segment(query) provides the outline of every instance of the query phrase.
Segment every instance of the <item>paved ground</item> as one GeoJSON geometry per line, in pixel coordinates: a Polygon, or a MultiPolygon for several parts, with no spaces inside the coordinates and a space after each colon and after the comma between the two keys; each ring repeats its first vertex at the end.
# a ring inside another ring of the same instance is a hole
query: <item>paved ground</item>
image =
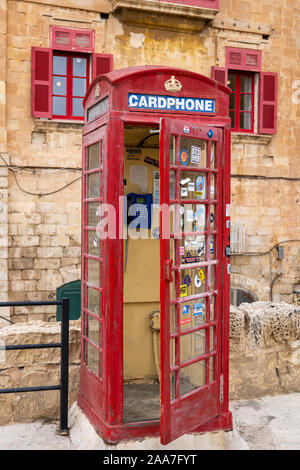
{"type": "MultiPolygon", "coordinates": [[[[257,450],[300,450],[300,393],[276,396],[250,400],[243,400],[231,402],[230,407],[233,412],[235,423],[235,428],[246,442],[250,449],[257,450]]],[[[75,448],[68,437],[64,437],[57,434],[57,424],[45,424],[38,422],[29,424],[16,424],[0,427],[0,450],[44,450],[61,449],[71,450],[75,448]]]]}
{"type": "Polygon", "coordinates": [[[293,394],[264,397],[260,399],[242,401],[236,401],[231,403],[231,408],[234,417],[236,428],[240,435],[246,442],[251,450],[300,450],[300,393],[293,393],[293,394]]]}
{"type": "Polygon", "coordinates": [[[14,424],[0,427],[0,450],[69,450],[73,448],[69,438],[61,436],[57,434],[57,424],[44,424],[40,422],[30,423],[14,424]]]}

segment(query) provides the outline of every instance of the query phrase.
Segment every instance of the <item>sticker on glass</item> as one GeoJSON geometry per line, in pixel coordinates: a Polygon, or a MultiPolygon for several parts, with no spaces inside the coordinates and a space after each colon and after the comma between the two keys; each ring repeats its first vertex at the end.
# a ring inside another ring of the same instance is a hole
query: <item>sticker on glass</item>
{"type": "Polygon", "coordinates": [[[182,258],[182,264],[195,263],[201,262],[199,256],[192,256],[190,252],[189,253],[188,251],[186,256],[182,258]]]}
{"type": "Polygon", "coordinates": [[[194,218],[197,225],[197,226],[202,227],[206,226],[205,225],[205,207],[203,206],[196,206],[198,207],[195,213],[194,218]]]}
{"type": "Polygon", "coordinates": [[[202,284],[201,280],[198,274],[196,274],[194,280],[195,286],[196,288],[200,288],[202,284]]]}
{"type": "Polygon", "coordinates": [[[189,318],[186,318],[180,321],[180,325],[182,325],[187,324],[191,322],[191,317],[187,317],[189,318]]]}
{"type": "Polygon", "coordinates": [[[188,151],[186,149],[182,149],[184,150],[181,150],[180,155],[180,161],[181,165],[186,166],[187,166],[189,162],[189,157],[190,159],[188,151]]]}
{"type": "Polygon", "coordinates": [[[184,278],[184,283],[185,283],[187,287],[189,287],[191,283],[191,280],[189,275],[186,275],[184,278]]]}
{"type": "Polygon", "coordinates": [[[179,252],[180,256],[184,256],[184,250],[185,252],[184,246],[182,246],[179,248],[179,252]]]}
{"type": "Polygon", "coordinates": [[[198,176],[196,179],[196,194],[199,196],[205,196],[205,180],[203,176],[198,176]]]}
{"type": "Polygon", "coordinates": [[[180,181],[180,183],[182,186],[190,182],[192,180],[190,178],[186,178],[186,179],[180,181]]]}
{"type": "Polygon", "coordinates": [[[188,191],[190,192],[194,192],[195,188],[195,184],[193,183],[189,183],[188,186],[188,191]]]}
{"type": "Polygon", "coordinates": [[[205,253],[205,241],[204,237],[197,237],[197,252],[198,256],[203,256],[205,253]]]}
{"type": "Polygon", "coordinates": [[[187,296],[187,285],[185,284],[183,285],[181,285],[180,288],[180,297],[184,297],[187,296]]]}
{"type": "Polygon", "coordinates": [[[186,215],[187,213],[187,222],[193,222],[194,218],[194,214],[193,210],[187,210],[186,215]]]}
{"type": "Polygon", "coordinates": [[[199,316],[203,314],[203,304],[201,303],[196,303],[198,304],[194,304],[194,312],[193,310],[194,316],[199,316]]]}
{"type": "Polygon", "coordinates": [[[189,305],[185,305],[182,311],[182,313],[183,315],[188,314],[189,314],[190,308],[190,306],[189,305]]]}
{"type": "Polygon", "coordinates": [[[188,188],[184,187],[182,187],[181,190],[181,197],[186,197],[188,194],[188,188]]]}
{"type": "Polygon", "coordinates": [[[196,164],[200,164],[201,154],[201,147],[191,146],[191,163],[196,164]]]}
{"type": "Polygon", "coordinates": [[[198,274],[198,276],[201,282],[203,282],[205,279],[205,274],[202,268],[201,268],[198,274]]]}

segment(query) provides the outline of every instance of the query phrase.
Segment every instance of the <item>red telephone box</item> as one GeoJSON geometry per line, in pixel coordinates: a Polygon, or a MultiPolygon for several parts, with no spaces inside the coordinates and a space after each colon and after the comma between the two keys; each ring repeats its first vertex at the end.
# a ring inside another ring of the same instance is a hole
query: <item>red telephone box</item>
{"type": "Polygon", "coordinates": [[[186,433],[232,429],[232,419],[228,407],[229,306],[230,242],[230,148],[229,89],[210,79],[193,72],[169,67],[147,66],[125,69],[98,76],[89,87],[84,101],[85,123],[83,135],[82,246],[82,345],[81,380],[78,403],[102,437],[109,442],[160,435],[162,444],[166,444],[186,433]]]}

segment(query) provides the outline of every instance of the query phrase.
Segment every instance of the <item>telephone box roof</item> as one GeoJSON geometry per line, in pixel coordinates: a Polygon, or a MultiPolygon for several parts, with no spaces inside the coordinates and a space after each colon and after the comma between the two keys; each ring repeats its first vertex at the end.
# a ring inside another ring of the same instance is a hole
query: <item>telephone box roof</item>
{"type": "Polygon", "coordinates": [[[83,103],[85,105],[86,102],[91,91],[94,87],[96,83],[102,80],[106,81],[113,86],[122,82],[130,78],[131,79],[149,75],[155,75],[159,73],[165,73],[169,72],[171,76],[172,75],[176,75],[176,77],[188,77],[193,78],[213,87],[229,95],[232,91],[227,87],[223,86],[222,84],[211,79],[205,76],[195,72],[188,70],[174,67],[164,66],[135,66],[137,67],[132,67],[120,69],[109,73],[97,76],[91,83],[86,93],[83,103]]]}

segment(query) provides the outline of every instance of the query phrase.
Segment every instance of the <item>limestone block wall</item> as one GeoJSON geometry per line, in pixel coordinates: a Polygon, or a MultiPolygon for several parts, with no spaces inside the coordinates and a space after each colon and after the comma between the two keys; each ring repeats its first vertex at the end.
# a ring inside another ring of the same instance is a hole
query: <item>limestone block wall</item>
{"type": "MultiPolygon", "coordinates": [[[[8,351],[0,351],[0,388],[22,387],[50,385],[58,385],[60,380],[60,348],[51,349],[36,349],[8,351]]],[[[40,419],[59,419],[60,399],[60,391],[44,391],[42,392],[28,392],[20,394],[0,394],[0,425],[15,422],[30,422],[40,419]]],[[[0,329],[0,345],[8,345],[42,343],[53,343],[60,342],[60,323],[48,323],[40,321],[30,321],[25,324],[20,323],[0,329]]],[[[78,321],[71,321],[70,327],[69,372],[69,408],[77,399],[77,394],[79,386],[80,338],[80,327],[78,321]]]]}
{"type": "MultiPolygon", "coordinates": [[[[245,399],[300,391],[300,308],[286,303],[255,302],[251,304],[243,304],[239,307],[231,307],[230,338],[230,400],[245,399]]],[[[0,351],[0,388],[46,385],[59,383],[60,360],[59,349],[43,350],[0,351]]],[[[28,422],[40,419],[59,419],[59,391],[48,391],[18,394],[0,395],[0,425],[15,422],[28,422]]],[[[58,342],[60,338],[60,323],[36,321],[29,321],[28,323],[17,324],[0,328],[0,345],[52,342],[58,342]]],[[[79,387],[80,349],[80,321],[73,321],[70,328],[69,407],[76,400],[79,387]]]]}
{"type": "Polygon", "coordinates": [[[254,302],[256,303],[242,304],[238,307],[231,307],[230,344],[230,399],[244,399],[283,393],[300,392],[300,308],[286,303],[254,302]]]}
{"type": "Polygon", "coordinates": [[[278,99],[278,123],[277,134],[273,136],[258,136],[232,133],[231,183],[232,187],[231,224],[244,224],[246,239],[245,253],[259,253],[251,256],[233,256],[231,262],[232,281],[234,285],[251,290],[261,300],[268,301],[270,297],[270,285],[278,271],[282,273],[273,287],[273,301],[293,302],[293,287],[299,280],[298,260],[300,244],[299,238],[300,213],[299,208],[300,178],[298,162],[299,158],[299,141],[300,137],[298,116],[300,112],[297,81],[300,77],[299,71],[294,65],[294,60],[299,54],[298,44],[299,30],[299,3],[295,0],[288,4],[283,0],[276,1],[268,0],[247,2],[232,0],[220,0],[220,11],[213,24],[216,29],[216,65],[225,66],[225,47],[232,47],[262,50],[262,71],[279,73],[278,99]],[[271,250],[273,246],[282,241],[288,241],[282,245],[285,251],[283,260],[278,263],[276,249],[271,250]],[[259,255],[270,250],[272,254],[259,255]]]}
{"type": "MultiPolygon", "coordinates": [[[[81,204],[80,200],[81,188],[80,174],[73,172],[71,178],[69,172],[59,172],[51,170],[47,172],[43,171],[37,175],[28,174],[16,175],[23,188],[30,190],[31,192],[40,191],[43,186],[52,192],[76,179],[71,186],[49,196],[41,197],[29,195],[17,188],[11,193],[8,212],[9,226],[8,268],[9,300],[13,301],[30,300],[28,301],[56,299],[56,289],[60,286],[69,282],[80,279],[80,262],[81,250],[80,246],[81,232],[80,220],[81,204]]],[[[55,317],[56,307],[15,307],[11,309],[11,320],[19,322],[30,320],[50,320],[55,317]]],[[[14,177],[10,175],[11,185],[14,177]]]]}
{"type": "MultiPolygon", "coordinates": [[[[294,66],[299,55],[300,13],[298,1],[274,0],[254,0],[250,2],[231,0],[220,0],[220,10],[215,19],[205,25],[193,18],[162,14],[159,23],[156,16],[141,11],[131,16],[122,12],[112,12],[112,0],[83,1],[57,0],[0,0],[0,46],[4,53],[0,58],[0,186],[2,206],[0,229],[1,300],[48,300],[54,298],[57,287],[67,282],[80,279],[80,257],[81,139],[82,123],[35,119],[31,115],[31,46],[50,47],[50,26],[93,29],[95,33],[95,52],[114,55],[114,69],[131,66],[161,64],[189,69],[211,77],[211,66],[225,66],[225,47],[258,49],[262,51],[263,71],[279,72],[278,107],[278,130],[275,136],[263,136],[232,134],[232,191],[231,224],[245,224],[246,246],[243,254],[233,256],[231,262],[232,286],[251,290],[259,300],[268,301],[271,297],[271,284],[277,273],[281,273],[272,288],[273,301],[293,302],[293,286],[300,283],[299,260],[300,193],[299,154],[300,139],[299,68],[294,66]],[[278,261],[275,245],[284,241],[284,260],[278,261]]],[[[18,322],[54,319],[55,308],[44,309],[21,307],[1,312],[18,322]]]]}
{"type": "MultiPolygon", "coordinates": [[[[101,19],[100,12],[109,12],[109,2],[105,0],[71,2],[67,0],[34,2],[13,0],[8,2],[1,0],[1,27],[0,40],[6,57],[0,71],[0,110],[6,121],[0,120],[0,148],[1,152],[0,170],[6,172],[4,181],[0,175],[0,191],[6,190],[6,219],[0,229],[6,237],[0,240],[0,261],[3,272],[1,280],[1,300],[50,300],[55,298],[57,288],[66,283],[80,279],[81,198],[82,123],[36,119],[31,117],[31,50],[33,46],[51,48],[50,25],[91,29],[95,30],[95,53],[108,53],[104,39],[105,21],[101,19]]],[[[28,320],[54,320],[56,307],[20,307],[10,309],[10,319],[15,322],[24,322],[28,320]]]]}

